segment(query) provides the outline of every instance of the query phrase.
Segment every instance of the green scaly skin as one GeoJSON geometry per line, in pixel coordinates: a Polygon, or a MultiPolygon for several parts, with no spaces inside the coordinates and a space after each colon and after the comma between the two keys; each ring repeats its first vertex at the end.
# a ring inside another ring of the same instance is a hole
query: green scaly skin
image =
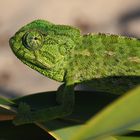
{"type": "Polygon", "coordinates": [[[72,112],[74,105],[74,85],[77,83],[90,83],[87,85],[94,87],[95,90],[107,92],[117,94],[121,94],[130,89],[136,86],[140,83],[140,40],[134,38],[130,38],[121,36],[104,34],[95,34],[81,35],[79,30],[73,27],[64,25],[56,25],[44,20],[35,20],[20,29],[10,40],[10,45],[15,55],[24,63],[33,69],[50,78],[65,84],[58,90],[57,98],[56,96],[57,105],[53,107],[49,108],[44,108],[40,110],[31,111],[30,106],[25,103],[21,103],[19,106],[19,111],[17,116],[13,122],[17,125],[28,123],[48,121],[54,119],[63,117],[70,114],[72,112]]]}

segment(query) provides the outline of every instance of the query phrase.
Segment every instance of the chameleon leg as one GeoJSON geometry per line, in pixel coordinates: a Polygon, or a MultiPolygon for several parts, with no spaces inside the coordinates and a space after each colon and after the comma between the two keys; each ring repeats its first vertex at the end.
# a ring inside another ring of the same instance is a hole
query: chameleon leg
{"type": "MultiPolygon", "coordinates": [[[[58,88],[56,96],[56,101],[58,104],[62,104],[64,100],[65,96],[65,92],[63,92],[64,88],[65,88],[65,84],[63,84],[58,88]]],[[[72,90],[71,92],[73,92],[72,90]]]]}
{"type": "MultiPolygon", "coordinates": [[[[63,91],[61,93],[63,98],[61,98],[59,99],[63,99],[63,101],[59,101],[60,104],[53,107],[41,109],[40,110],[32,111],[31,112],[30,107],[29,105],[25,103],[21,103],[19,106],[18,113],[16,117],[13,121],[14,124],[17,125],[25,124],[30,123],[39,122],[43,122],[66,116],[72,113],[74,105],[74,94],[73,85],[71,88],[71,86],[69,87],[64,87],[63,91]]],[[[59,93],[60,95],[60,92],[59,93]]]]}

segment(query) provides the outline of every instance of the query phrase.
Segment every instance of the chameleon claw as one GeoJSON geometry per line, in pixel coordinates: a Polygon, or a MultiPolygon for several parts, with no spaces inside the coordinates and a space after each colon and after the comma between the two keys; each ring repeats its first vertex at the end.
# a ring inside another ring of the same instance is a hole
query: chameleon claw
{"type": "Polygon", "coordinates": [[[31,110],[30,106],[26,103],[22,102],[19,104],[18,111],[18,112],[14,120],[13,121],[14,125],[18,125],[30,123],[33,123],[32,117],[31,113],[32,115],[31,110]]]}

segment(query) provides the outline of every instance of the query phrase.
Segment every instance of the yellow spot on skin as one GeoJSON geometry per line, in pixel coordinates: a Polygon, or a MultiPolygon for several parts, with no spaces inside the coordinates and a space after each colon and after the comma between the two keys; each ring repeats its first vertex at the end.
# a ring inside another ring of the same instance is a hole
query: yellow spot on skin
{"type": "Polygon", "coordinates": [[[112,51],[105,51],[105,55],[106,54],[109,56],[114,56],[116,54],[112,51]]]}
{"type": "Polygon", "coordinates": [[[85,50],[77,52],[74,52],[74,54],[79,54],[85,56],[91,56],[91,54],[89,50],[87,49],[85,49],[85,50]]]}
{"type": "Polygon", "coordinates": [[[140,58],[136,57],[130,57],[127,59],[131,62],[140,63],[140,58]]]}
{"type": "Polygon", "coordinates": [[[80,53],[85,56],[90,56],[92,54],[89,52],[90,51],[86,49],[80,53]]]}

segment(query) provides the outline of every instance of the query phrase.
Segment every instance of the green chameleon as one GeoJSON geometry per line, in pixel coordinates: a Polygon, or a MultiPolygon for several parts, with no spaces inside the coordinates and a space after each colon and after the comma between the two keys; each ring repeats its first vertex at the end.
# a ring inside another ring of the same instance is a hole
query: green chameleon
{"type": "Polygon", "coordinates": [[[74,106],[75,99],[74,90],[75,85],[79,83],[88,83],[88,85],[93,87],[95,90],[100,91],[116,94],[121,94],[134,87],[140,84],[140,40],[135,38],[130,38],[121,36],[105,34],[97,33],[99,34],[92,34],[82,35],[79,30],[73,27],[64,25],[56,25],[47,21],[43,20],[36,20],[23,27],[12,37],[11,37],[9,42],[12,50],[17,57],[24,63],[33,69],[46,76],[57,81],[64,83],[58,90],[56,97],[56,106],[49,108],[43,108],[39,110],[32,111],[29,105],[25,103],[19,104],[18,113],[14,121],[15,124],[18,125],[28,123],[49,121],[50,120],[63,117],[68,115],[72,113],[74,106]]]}

